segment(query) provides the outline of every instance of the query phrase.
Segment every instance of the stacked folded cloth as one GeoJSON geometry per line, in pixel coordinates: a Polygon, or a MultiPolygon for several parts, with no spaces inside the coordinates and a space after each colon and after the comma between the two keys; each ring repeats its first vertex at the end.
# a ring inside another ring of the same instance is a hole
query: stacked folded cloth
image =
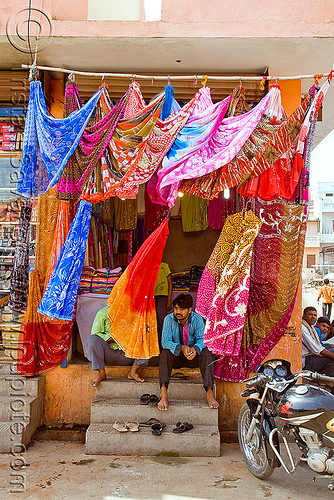
{"type": "Polygon", "coordinates": [[[199,284],[202,274],[204,270],[204,266],[192,266],[190,272],[190,287],[189,291],[193,292],[197,292],[199,284]]]}
{"type": "Polygon", "coordinates": [[[172,275],[173,291],[182,292],[188,292],[190,288],[190,270],[188,269],[172,273],[172,275]]]}
{"type": "Polygon", "coordinates": [[[109,294],[122,273],[121,266],[111,270],[107,268],[95,269],[92,267],[84,267],[81,277],[79,288],[79,294],[88,293],[102,293],[109,294]]]}

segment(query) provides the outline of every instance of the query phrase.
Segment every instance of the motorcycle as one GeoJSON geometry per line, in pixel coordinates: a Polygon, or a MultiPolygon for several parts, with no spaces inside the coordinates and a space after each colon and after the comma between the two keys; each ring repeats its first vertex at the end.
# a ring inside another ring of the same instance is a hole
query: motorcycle
{"type": "Polygon", "coordinates": [[[289,474],[293,473],[299,465],[305,465],[323,477],[330,478],[329,489],[334,491],[334,396],[324,387],[316,384],[334,384],[334,378],[306,370],[293,374],[288,361],[280,359],[272,359],[263,363],[252,377],[244,381],[247,388],[240,395],[248,399],[240,411],[238,421],[238,438],[243,457],[250,472],[259,479],[266,479],[274,472],[275,468],[281,466],[289,474]],[[294,460],[288,441],[289,436],[293,438],[301,453],[299,460],[294,460]],[[283,459],[280,447],[285,448],[287,458],[283,459]],[[305,383],[304,379],[317,382],[305,383]],[[302,384],[296,384],[301,376],[302,384]],[[275,418],[280,423],[277,427],[275,418]]]}

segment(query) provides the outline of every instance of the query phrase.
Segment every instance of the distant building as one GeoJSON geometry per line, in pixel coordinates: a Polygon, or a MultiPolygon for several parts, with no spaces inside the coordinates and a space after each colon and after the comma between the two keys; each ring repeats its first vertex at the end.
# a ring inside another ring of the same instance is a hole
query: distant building
{"type": "Polygon", "coordinates": [[[320,261],[319,263],[324,275],[330,272],[334,272],[334,182],[317,182],[316,206],[319,219],[320,247],[320,261]]]}
{"type": "Polygon", "coordinates": [[[314,279],[318,275],[317,271],[319,267],[320,235],[320,222],[319,218],[315,216],[313,202],[309,208],[309,215],[306,234],[304,255],[303,262],[303,278],[308,281],[314,279]]]}

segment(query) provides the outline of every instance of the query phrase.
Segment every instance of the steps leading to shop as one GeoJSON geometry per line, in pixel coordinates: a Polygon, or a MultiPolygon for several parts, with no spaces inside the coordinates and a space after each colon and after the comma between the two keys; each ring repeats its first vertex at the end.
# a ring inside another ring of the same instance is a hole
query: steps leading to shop
{"type": "Polygon", "coordinates": [[[23,377],[17,374],[14,363],[0,363],[0,453],[8,453],[13,447],[26,446],[30,441],[33,434],[41,424],[43,407],[44,381],[44,377],[23,377]]]}
{"type": "Polygon", "coordinates": [[[123,378],[112,378],[104,381],[97,387],[95,399],[91,407],[91,422],[86,434],[86,454],[112,454],[145,456],[154,455],[195,456],[220,456],[220,436],[218,426],[218,410],[207,407],[205,393],[201,379],[179,380],[172,380],[169,386],[169,409],[161,412],[156,406],[140,405],[140,396],[145,393],[159,395],[159,384],[158,379],[151,379],[143,384],[123,378]],[[133,421],[144,422],[153,417],[158,419],[166,424],[161,436],[153,435],[149,427],[140,427],[140,432],[119,432],[112,427],[115,421],[133,421]],[[180,434],[172,433],[173,429],[178,421],[192,423],[194,427],[189,431],[180,434]]]}

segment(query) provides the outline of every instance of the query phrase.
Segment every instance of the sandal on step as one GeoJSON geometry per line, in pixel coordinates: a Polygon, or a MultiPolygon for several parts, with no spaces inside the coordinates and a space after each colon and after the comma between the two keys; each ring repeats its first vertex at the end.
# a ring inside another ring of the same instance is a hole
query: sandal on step
{"type": "Polygon", "coordinates": [[[121,422],[117,421],[113,424],[113,428],[120,432],[125,432],[129,431],[129,429],[126,424],[125,422],[121,422]]]}
{"type": "Polygon", "coordinates": [[[140,398],[140,404],[143,405],[148,405],[150,401],[150,394],[146,393],[147,394],[143,394],[140,398]]]}
{"type": "Polygon", "coordinates": [[[189,376],[188,376],[182,372],[178,372],[174,373],[171,377],[171,378],[176,379],[185,380],[189,380],[189,376]]]}
{"type": "Polygon", "coordinates": [[[148,404],[151,406],[155,406],[157,405],[159,401],[159,397],[157,395],[153,394],[151,396],[150,394],[150,399],[148,404]]]}
{"type": "MultiPolygon", "coordinates": [[[[161,424],[163,423],[158,419],[156,418],[151,418],[144,422],[140,422],[139,425],[141,427],[151,427],[151,425],[156,423],[161,424]]],[[[163,425],[165,425],[164,423],[163,425]]]]}
{"type": "Polygon", "coordinates": [[[131,431],[129,432],[138,432],[139,430],[139,423],[136,421],[131,421],[129,422],[125,422],[125,426],[131,431]]]}
{"type": "Polygon", "coordinates": [[[157,422],[158,423],[153,423],[151,426],[151,430],[153,435],[161,436],[163,429],[165,426],[166,425],[160,422],[159,423],[157,422]]]}
{"type": "Polygon", "coordinates": [[[174,433],[182,433],[191,430],[193,427],[194,426],[190,423],[186,422],[182,423],[183,422],[177,422],[176,426],[173,430],[174,433]]]}

